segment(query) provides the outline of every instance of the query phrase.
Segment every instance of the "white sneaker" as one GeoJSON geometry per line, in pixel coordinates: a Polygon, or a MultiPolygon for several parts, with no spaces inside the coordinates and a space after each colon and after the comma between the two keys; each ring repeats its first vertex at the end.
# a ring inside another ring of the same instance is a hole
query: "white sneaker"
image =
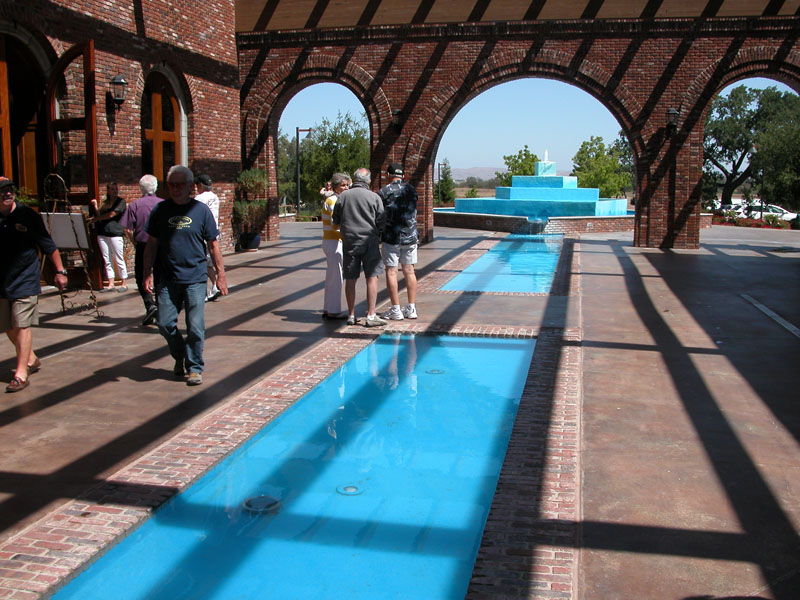
{"type": "Polygon", "coordinates": [[[418,318],[415,306],[408,305],[403,307],[401,312],[403,317],[409,319],[416,319],[418,318]]]}
{"type": "Polygon", "coordinates": [[[365,327],[373,327],[382,326],[386,325],[386,321],[376,315],[370,317],[368,316],[364,321],[365,327]]]}
{"type": "Polygon", "coordinates": [[[399,306],[393,306],[388,310],[380,315],[381,318],[387,320],[403,320],[404,316],[399,306]]]}

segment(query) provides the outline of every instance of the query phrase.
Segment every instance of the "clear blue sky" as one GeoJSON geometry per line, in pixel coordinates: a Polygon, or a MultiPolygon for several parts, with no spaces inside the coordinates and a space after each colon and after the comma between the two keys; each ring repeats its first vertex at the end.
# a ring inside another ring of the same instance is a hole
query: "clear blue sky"
{"type": "MultiPolygon", "coordinates": [[[[452,168],[490,167],[504,168],[503,156],[515,153],[526,145],[543,160],[546,149],[550,160],[556,161],[558,172],[571,171],[573,158],[582,142],[599,135],[609,145],[617,138],[620,128],[617,122],[603,105],[587,93],[569,84],[547,79],[522,79],[497,86],[479,95],[463,107],[446,129],[438,150],[436,163],[448,159],[452,168]]],[[[294,138],[295,127],[311,128],[324,117],[334,122],[338,113],[348,113],[357,118],[364,116],[364,109],[352,92],[338,84],[325,83],[311,86],[301,91],[290,101],[281,117],[280,129],[294,138]]],[[[768,79],[756,78],[735,83],[759,89],[773,84],[782,91],[792,91],[787,86],[768,79]]]]}

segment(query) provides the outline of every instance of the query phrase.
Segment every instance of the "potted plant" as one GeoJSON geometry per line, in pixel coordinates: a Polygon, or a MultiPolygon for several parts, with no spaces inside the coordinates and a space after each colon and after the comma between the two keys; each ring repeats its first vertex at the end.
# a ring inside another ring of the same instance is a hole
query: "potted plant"
{"type": "Polygon", "coordinates": [[[266,171],[256,168],[243,170],[236,179],[237,187],[237,199],[233,206],[234,219],[239,229],[238,247],[243,250],[257,250],[260,245],[260,233],[266,223],[269,211],[269,204],[267,196],[269,184],[269,179],[266,171]]]}

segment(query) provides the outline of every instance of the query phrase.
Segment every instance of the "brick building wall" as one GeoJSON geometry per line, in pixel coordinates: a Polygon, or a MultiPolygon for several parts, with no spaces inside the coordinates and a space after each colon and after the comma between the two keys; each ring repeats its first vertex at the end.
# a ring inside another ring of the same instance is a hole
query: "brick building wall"
{"type": "Polygon", "coordinates": [[[245,162],[267,168],[275,181],[274,147],[281,112],[293,95],[305,86],[328,80],[347,86],[363,103],[370,125],[375,189],[385,183],[385,166],[390,162],[403,162],[412,183],[416,184],[421,202],[419,222],[423,241],[433,238],[432,186],[435,151],[447,125],[465,103],[494,85],[522,77],[548,77],[572,84],[594,96],[613,114],[631,144],[637,171],[637,212],[635,222],[635,243],[640,246],[694,248],[699,244],[699,203],[701,188],[703,124],[713,96],[727,85],[745,77],[768,76],[800,89],[800,53],[796,34],[800,21],[797,17],[748,18],[592,20],[399,26],[239,34],[238,41],[242,93],[243,153],[245,162]],[[675,133],[666,127],[666,111],[671,107],[681,112],[675,133]]]}
{"type": "MultiPolygon", "coordinates": [[[[221,199],[220,221],[222,250],[231,250],[234,245],[231,222],[235,178],[241,168],[238,75],[234,27],[234,0],[151,0],[147,2],[132,0],[25,0],[0,0],[0,26],[7,36],[19,31],[29,45],[37,44],[35,52],[46,57],[51,66],[64,51],[77,43],[93,38],[95,45],[95,89],[97,108],[98,173],[102,194],[105,182],[114,181],[121,183],[121,195],[129,202],[140,196],[138,180],[144,174],[142,163],[142,103],[146,78],[154,71],[164,74],[174,85],[184,111],[186,157],[181,160],[197,173],[207,172],[215,182],[214,190],[221,199]],[[107,96],[109,80],[118,73],[129,82],[127,98],[118,111],[107,96]]],[[[74,191],[86,190],[84,137],[82,133],[69,133],[63,144],[68,177],[74,191]]],[[[67,69],[65,91],[59,106],[61,116],[83,115],[82,65],[77,60],[67,69]]]]}

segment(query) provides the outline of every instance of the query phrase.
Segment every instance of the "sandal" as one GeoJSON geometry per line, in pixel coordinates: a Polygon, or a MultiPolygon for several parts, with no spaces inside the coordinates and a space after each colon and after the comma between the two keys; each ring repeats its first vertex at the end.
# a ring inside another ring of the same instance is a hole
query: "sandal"
{"type": "Polygon", "coordinates": [[[15,376],[11,381],[6,387],[6,393],[11,393],[18,392],[24,389],[30,385],[29,380],[22,380],[15,376]]]}

